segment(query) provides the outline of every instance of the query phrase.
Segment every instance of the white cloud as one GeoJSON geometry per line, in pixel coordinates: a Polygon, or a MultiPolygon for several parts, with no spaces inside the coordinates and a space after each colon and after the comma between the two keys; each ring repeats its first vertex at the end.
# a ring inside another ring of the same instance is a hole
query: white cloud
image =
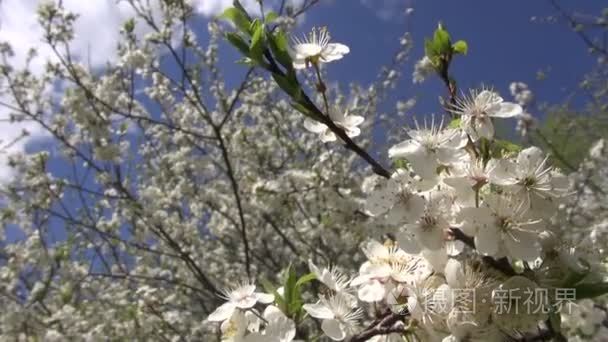
{"type": "MultiPolygon", "coordinates": [[[[197,12],[205,16],[211,16],[216,15],[222,12],[227,8],[232,6],[233,0],[193,0],[192,3],[197,12]]],[[[240,3],[249,11],[258,11],[259,6],[255,0],[244,0],[240,3]]]]}
{"type": "Polygon", "coordinates": [[[406,13],[406,9],[411,7],[413,3],[413,0],[361,0],[361,3],[365,6],[373,10],[378,17],[384,20],[388,21],[403,15],[406,13]]]}

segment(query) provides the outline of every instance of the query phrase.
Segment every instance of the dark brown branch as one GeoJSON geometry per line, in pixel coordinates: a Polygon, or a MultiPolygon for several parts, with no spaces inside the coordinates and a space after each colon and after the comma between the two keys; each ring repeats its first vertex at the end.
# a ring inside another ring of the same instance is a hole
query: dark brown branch
{"type": "Polygon", "coordinates": [[[407,331],[406,327],[400,324],[395,324],[401,321],[401,323],[406,316],[405,315],[396,313],[389,311],[389,313],[379,320],[374,321],[368,328],[350,338],[349,342],[362,342],[367,341],[374,336],[390,334],[391,333],[403,333],[407,331]]]}
{"type": "MultiPolygon", "coordinates": [[[[358,155],[363,159],[371,166],[374,173],[387,179],[391,177],[391,173],[377,161],[366,151],[358,145],[347,135],[345,131],[334,123],[329,117],[329,116],[322,112],[310,98],[310,97],[301,90],[302,101],[306,103],[306,107],[312,110],[316,117],[344,142],[346,148],[352,151],[358,155]]],[[[270,65],[270,71],[286,78],[285,72],[278,66],[269,50],[265,50],[264,54],[270,65]]]]}

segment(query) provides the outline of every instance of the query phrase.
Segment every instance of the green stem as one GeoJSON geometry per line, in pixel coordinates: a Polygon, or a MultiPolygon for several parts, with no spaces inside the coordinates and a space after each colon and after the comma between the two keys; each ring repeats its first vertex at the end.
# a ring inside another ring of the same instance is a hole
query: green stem
{"type": "Polygon", "coordinates": [[[326,91],[327,90],[325,84],[322,79],[322,76],[320,72],[320,69],[317,62],[315,62],[311,64],[313,64],[317,78],[318,82],[318,87],[317,89],[322,95],[325,107],[325,111],[327,116],[329,116],[329,104],[327,96],[326,91]]]}

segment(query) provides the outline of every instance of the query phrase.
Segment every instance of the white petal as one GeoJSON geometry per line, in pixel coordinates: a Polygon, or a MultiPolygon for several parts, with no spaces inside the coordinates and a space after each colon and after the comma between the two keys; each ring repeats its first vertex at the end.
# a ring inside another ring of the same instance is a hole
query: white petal
{"type": "Polygon", "coordinates": [[[449,259],[446,265],[444,273],[448,284],[451,288],[455,289],[459,289],[464,287],[464,283],[465,279],[464,271],[461,263],[455,259],[449,259]]]}
{"type": "MultiPolygon", "coordinates": [[[[535,219],[542,218],[547,220],[556,214],[558,206],[558,201],[555,199],[549,197],[543,198],[533,192],[525,199],[529,199],[528,204],[530,209],[529,213],[533,215],[535,219]]],[[[543,227],[543,224],[540,224],[536,227],[543,227]]],[[[530,229],[532,227],[526,227],[526,229],[530,229]]]]}
{"type": "Polygon", "coordinates": [[[407,202],[406,208],[407,212],[410,217],[420,217],[424,211],[425,209],[426,204],[426,200],[421,196],[416,195],[412,195],[407,202]]]}
{"type": "Polygon", "coordinates": [[[437,250],[443,247],[444,234],[443,230],[439,227],[433,227],[429,229],[425,229],[417,228],[415,232],[417,240],[421,245],[430,250],[437,250]]]}
{"type": "Polygon", "coordinates": [[[505,246],[507,250],[512,257],[526,261],[533,261],[539,257],[541,249],[537,239],[537,234],[529,232],[519,231],[513,231],[505,237],[505,246]]]}
{"type": "Polygon", "coordinates": [[[294,59],[306,58],[315,56],[319,55],[322,51],[322,47],[317,44],[305,43],[302,44],[298,44],[294,46],[291,52],[294,59]]]}
{"type": "Polygon", "coordinates": [[[462,241],[456,240],[452,241],[446,241],[445,244],[445,248],[447,255],[452,256],[452,257],[457,256],[462,253],[465,247],[465,245],[462,241]]]}
{"type": "Polygon", "coordinates": [[[544,159],[544,155],[541,149],[535,146],[524,149],[520,152],[517,158],[517,162],[519,167],[525,170],[531,170],[536,168],[544,159]]]}
{"type": "Polygon", "coordinates": [[[502,102],[502,99],[494,92],[487,90],[483,90],[476,96],[475,101],[476,103],[481,104],[494,104],[502,102]]]}
{"type": "Polygon", "coordinates": [[[338,43],[329,43],[323,51],[321,55],[321,60],[326,63],[329,62],[341,59],[346,54],[350,52],[350,49],[346,45],[338,43]]]}
{"type": "Polygon", "coordinates": [[[383,300],[386,292],[386,288],[385,285],[376,280],[372,280],[367,283],[361,286],[358,291],[357,294],[360,300],[370,303],[374,302],[378,302],[383,300]]]}
{"type": "Polygon", "coordinates": [[[490,209],[483,207],[481,208],[469,207],[467,208],[462,208],[458,215],[459,220],[463,222],[460,228],[465,234],[470,235],[475,235],[479,229],[484,229],[489,226],[494,225],[495,219],[490,209]]]}
{"type": "MultiPolygon", "coordinates": [[[[245,319],[244,318],[244,323],[248,326],[244,327],[251,332],[257,332],[260,330],[260,326],[262,323],[262,321],[257,310],[253,309],[252,310],[246,311],[244,315],[245,319]]],[[[236,312],[243,313],[239,311],[238,311],[236,312]]]]}
{"type": "Polygon", "coordinates": [[[437,161],[437,155],[428,151],[426,149],[418,151],[420,153],[412,154],[407,158],[410,162],[413,170],[417,174],[424,179],[431,179],[436,178],[438,174],[436,169],[440,166],[437,161]]]}
{"type": "Polygon", "coordinates": [[[397,203],[389,211],[387,217],[387,222],[391,224],[398,224],[406,222],[412,222],[421,216],[425,208],[425,200],[421,196],[415,195],[411,195],[407,200],[397,199],[397,203]]]}
{"type": "Polygon", "coordinates": [[[449,335],[444,338],[443,338],[441,342],[460,342],[460,338],[457,338],[457,337],[453,335],[449,335]]]}
{"type": "Polygon", "coordinates": [[[325,124],[308,118],[304,120],[304,127],[309,131],[313,133],[322,133],[329,129],[328,128],[325,124]]]}
{"type": "Polygon", "coordinates": [[[337,138],[335,134],[328,129],[322,133],[321,137],[321,141],[324,142],[332,142],[337,140],[337,138]]]}
{"type": "Polygon", "coordinates": [[[518,182],[516,178],[515,180],[518,165],[510,160],[504,159],[495,163],[491,169],[488,175],[490,182],[497,185],[504,186],[516,184],[518,182]]]}
{"type": "Polygon", "coordinates": [[[306,59],[293,59],[293,65],[294,69],[301,70],[299,69],[304,69],[308,66],[307,65],[306,59]]]}
{"type": "Polygon", "coordinates": [[[303,309],[311,316],[318,319],[333,319],[334,315],[332,311],[326,306],[320,303],[315,303],[317,304],[307,304],[303,305],[303,309]]]}
{"type": "Polygon", "coordinates": [[[274,300],[274,295],[265,293],[258,292],[254,294],[257,296],[257,301],[263,304],[268,304],[273,302],[274,300]]]}
{"type": "Polygon", "coordinates": [[[373,191],[366,201],[364,208],[364,210],[371,214],[371,215],[376,216],[386,212],[393,206],[396,199],[398,193],[398,189],[394,187],[387,186],[395,183],[389,181],[387,185],[373,191]]]}
{"type": "Polygon", "coordinates": [[[313,263],[312,259],[309,259],[308,262],[309,270],[316,275],[317,278],[320,278],[322,274],[321,269],[319,268],[313,263]]]}
{"type": "Polygon", "coordinates": [[[324,333],[334,341],[341,341],[346,337],[346,333],[344,328],[342,324],[338,321],[334,319],[323,320],[321,327],[324,333]]]}
{"type": "Polygon", "coordinates": [[[364,117],[356,115],[349,115],[344,118],[343,124],[350,127],[359,125],[364,121],[364,117]]]}
{"type": "Polygon", "coordinates": [[[523,173],[529,173],[534,172],[540,163],[542,163],[545,157],[542,150],[536,146],[532,146],[525,149],[521,151],[517,157],[517,162],[518,166],[523,173]]]}
{"type": "Polygon", "coordinates": [[[389,158],[401,158],[405,157],[406,158],[410,155],[415,153],[422,148],[416,141],[410,139],[402,142],[391,147],[388,151],[389,158]]]}
{"type": "Polygon", "coordinates": [[[438,161],[442,164],[447,165],[451,165],[451,164],[463,161],[468,155],[466,151],[462,149],[456,149],[443,147],[439,147],[436,152],[436,157],[438,161]]]}
{"type": "Polygon", "coordinates": [[[417,241],[414,234],[408,231],[404,232],[398,232],[396,235],[397,240],[400,248],[404,250],[407,253],[412,254],[416,254],[420,253],[420,246],[417,241]]]}
{"type": "MultiPolygon", "coordinates": [[[[368,282],[370,282],[373,277],[371,274],[360,274],[352,279],[349,284],[352,287],[356,287],[368,282]]],[[[368,263],[364,263],[361,267],[360,269],[360,273],[362,273],[365,271],[362,269],[366,268],[363,266],[367,264],[368,263]]]]}
{"type": "Polygon", "coordinates": [[[451,177],[449,178],[444,178],[443,181],[446,184],[452,187],[456,196],[455,200],[457,204],[466,207],[471,207],[475,205],[475,192],[472,187],[474,182],[467,177],[451,177]]]}
{"type": "Polygon", "coordinates": [[[427,262],[432,266],[435,271],[441,272],[444,270],[448,260],[447,252],[443,249],[439,249],[434,251],[426,249],[423,249],[421,253],[427,262]]]}
{"type": "Polygon", "coordinates": [[[347,54],[350,52],[350,48],[347,46],[343,44],[339,43],[331,43],[326,46],[326,48],[324,52],[329,52],[333,54],[347,54]]]}
{"type": "Polygon", "coordinates": [[[346,133],[350,138],[353,138],[359,136],[361,131],[358,127],[348,127],[344,129],[346,133]]]}
{"type": "Polygon", "coordinates": [[[448,128],[442,132],[442,136],[449,137],[449,139],[445,141],[442,145],[454,149],[460,149],[465,147],[468,143],[468,139],[465,132],[461,129],[452,129],[448,128]]]}
{"type": "Polygon", "coordinates": [[[242,337],[245,333],[248,327],[248,319],[249,319],[247,314],[241,311],[237,310],[232,315],[230,318],[223,321],[220,326],[221,333],[225,333],[230,330],[238,337],[242,337]]]}
{"type": "MultiPolygon", "coordinates": [[[[280,341],[291,341],[295,336],[295,325],[293,321],[285,316],[281,310],[274,306],[268,306],[264,312],[264,317],[268,322],[265,333],[270,336],[274,337],[280,341]]],[[[268,335],[267,340],[268,342],[268,335]]]]}
{"type": "Polygon", "coordinates": [[[395,225],[406,222],[408,218],[415,218],[408,215],[406,210],[405,209],[405,204],[400,201],[399,201],[389,210],[387,215],[386,218],[387,223],[392,224],[390,225],[395,225]]]}
{"type": "Polygon", "coordinates": [[[424,314],[423,309],[420,304],[417,297],[414,293],[411,293],[411,294],[407,296],[407,300],[406,305],[413,318],[420,319],[423,314],[424,314]]]}
{"type": "Polygon", "coordinates": [[[479,228],[475,236],[475,246],[478,251],[483,254],[492,256],[497,254],[499,249],[499,242],[501,238],[498,228],[495,224],[491,224],[484,227],[479,228]]]}
{"type": "Polygon", "coordinates": [[[374,264],[370,264],[366,269],[366,272],[370,274],[375,278],[381,279],[383,278],[387,278],[389,277],[391,272],[391,268],[388,264],[384,263],[379,264],[373,263],[374,264]]]}
{"type": "Polygon", "coordinates": [[[207,320],[211,322],[220,322],[225,320],[231,317],[234,312],[236,308],[235,304],[230,302],[227,302],[218,307],[217,309],[208,316],[207,320]]]}
{"type": "Polygon", "coordinates": [[[495,133],[493,124],[490,119],[487,119],[483,120],[477,120],[473,129],[475,131],[476,135],[477,138],[485,138],[491,140],[493,139],[495,133]]]}
{"type": "Polygon", "coordinates": [[[256,294],[251,296],[247,296],[239,300],[234,303],[237,308],[244,309],[248,309],[254,307],[257,302],[257,298],[256,294]]]}
{"type": "Polygon", "coordinates": [[[504,102],[500,104],[498,111],[495,112],[490,115],[494,117],[504,118],[508,118],[513,117],[519,115],[523,112],[523,110],[521,106],[517,104],[508,102],[504,102]]]}
{"type": "MultiPolygon", "coordinates": [[[[262,333],[256,332],[254,332],[249,334],[244,338],[244,342],[267,342],[269,341],[269,337],[261,334],[262,333]]],[[[237,341],[239,340],[234,340],[237,341]]]]}

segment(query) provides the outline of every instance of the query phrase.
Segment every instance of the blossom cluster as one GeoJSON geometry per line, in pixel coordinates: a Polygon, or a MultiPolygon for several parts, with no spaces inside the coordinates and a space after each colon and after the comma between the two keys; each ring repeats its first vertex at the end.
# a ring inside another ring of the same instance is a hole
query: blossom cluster
{"type": "MultiPolygon", "coordinates": [[[[361,247],[366,258],[355,276],[347,276],[334,267],[320,268],[309,261],[309,268],[324,289],[315,301],[302,307],[310,317],[321,321],[320,328],[331,340],[340,341],[350,337],[356,340],[370,331],[365,329],[367,307],[376,312],[370,315],[383,318],[383,310],[409,317],[393,321],[380,332],[369,335],[374,339],[412,335],[421,340],[450,342],[476,340],[495,341],[532,335],[550,324],[551,316],[576,300],[575,288],[573,296],[547,295],[547,289],[569,285],[567,276],[583,272],[577,262],[582,256],[573,251],[560,252],[554,242],[560,232],[556,224],[558,215],[573,193],[570,179],[551,164],[549,156],[536,146],[524,147],[496,138],[494,119],[525,118],[524,106],[532,102],[532,94],[524,83],[514,83],[511,90],[518,103],[507,102],[492,89],[473,90],[467,95],[455,96],[447,107],[450,123],[434,117],[406,130],[409,138],[388,149],[388,156],[397,167],[390,177],[365,181],[362,190],[369,195],[360,210],[385,231],[384,241],[370,240],[361,247]],[[535,310],[530,310],[530,298],[539,299],[535,310]],[[556,252],[567,262],[555,263],[556,252]],[[565,277],[555,281],[555,272],[565,277]]],[[[314,65],[325,104],[327,100],[318,65],[341,59],[349,48],[344,48],[334,57],[326,30],[317,38],[315,30],[308,41],[295,40],[292,52],[296,70],[314,65]]],[[[335,129],[342,130],[350,138],[358,137],[363,117],[326,106],[328,118],[336,128],[318,120],[306,119],[304,128],[319,135],[323,143],[337,140],[335,129]]],[[[420,62],[415,80],[435,71],[420,62]]],[[[214,318],[226,304],[209,317],[214,318]]],[[[258,312],[251,305],[248,312],[258,312]]],[[[257,328],[244,335],[254,335],[257,328]]]]}

